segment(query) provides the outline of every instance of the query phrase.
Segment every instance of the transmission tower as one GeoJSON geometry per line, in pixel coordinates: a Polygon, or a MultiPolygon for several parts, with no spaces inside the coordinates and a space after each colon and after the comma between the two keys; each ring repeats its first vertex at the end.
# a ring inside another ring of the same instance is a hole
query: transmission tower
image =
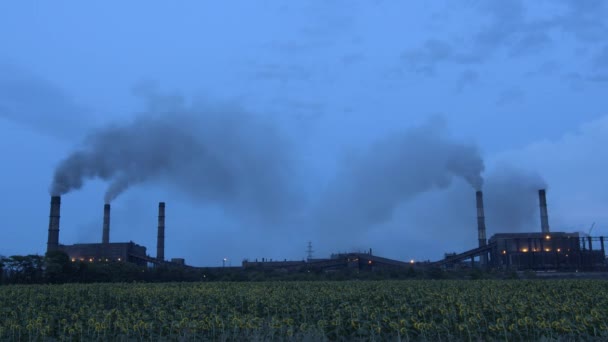
{"type": "Polygon", "coordinates": [[[307,253],[307,258],[308,260],[313,259],[313,254],[312,243],[313,242],[309,241],[307,246],[306,255],[307,253]]]}

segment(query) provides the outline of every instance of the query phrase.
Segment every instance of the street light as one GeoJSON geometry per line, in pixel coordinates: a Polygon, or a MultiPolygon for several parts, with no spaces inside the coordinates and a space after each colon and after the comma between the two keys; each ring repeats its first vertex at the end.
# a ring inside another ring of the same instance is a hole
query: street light
{"type": "Polygon", "coordinates": [[[225,264],[227,260],[227,258],[223,258],[223,267],[225,267],[225,264]]]}

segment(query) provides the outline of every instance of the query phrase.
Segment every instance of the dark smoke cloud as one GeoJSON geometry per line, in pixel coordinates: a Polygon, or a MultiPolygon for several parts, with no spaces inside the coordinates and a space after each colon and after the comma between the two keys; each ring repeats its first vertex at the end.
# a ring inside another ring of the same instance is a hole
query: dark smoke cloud
{"type": "Polygon", "coordinates": [[[547,188],[547,184],[539,174],[503,164],[498,166],[495,171],[488,175],[485,188],[484,195],[488,231],[495,232],[509,232],[540,231],[540,224],[538,194],[538,190],[547,188]]]}
{"type": "Polygon", "coordinates": [[[442,120],[436,118],[423,125],[392,136],[375,144],[367,151],[351,158],[342,166],[336,178],[327,188],[315,214],[321,227],[336,229],[362,230],[391,219],[397,206],[423,193],[436,189],[448,188],[455,176],[466,180],[474,189],[480,189],[483,184],[482,173],[484,169],[484,163],[476,146],[457,142],[449,137],[445,124],[442,120]]]}
{"type": "Polygon", "coordinates": [[[155,183],[166,184],[197,199],[218,202],[228,207],[251,214],[271,218],[287,211],[290,203],[294,203],[294,192],[287,180],[293,173],[287,144],[274,126],[260,118],[230,106],[215,106],[202,103],[186,104],[177,96],[147,95],[147,109],[130,123],[111,125],[98,130],[89,135],[81,146],[60,163],[56,170],[51,188],[52,195],[62,195],[82,187],[87,180],[97,178],[110,182],[104,200],[109,203],[130,187],[142,183],[155,183]]]}

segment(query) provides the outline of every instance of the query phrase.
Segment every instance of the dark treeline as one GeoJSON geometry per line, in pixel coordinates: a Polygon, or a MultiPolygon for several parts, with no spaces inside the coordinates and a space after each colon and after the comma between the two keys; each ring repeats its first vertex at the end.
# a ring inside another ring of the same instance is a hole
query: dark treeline
{"type": "Polygon", "coordinates": [[[0,284],[90,283],[111,282],[189,282],[212,281],[302,281],[329,280],[349,280],[418,279],[469,279],[492,278],[506,278],[517,277],[514,273],[495,272],[473,269],[447,272],[438,268],[420,269],[410,268],[399,270],[392,270],[360,271],[349,269],[328,272],[314,269],[305,269],[295,272],[287,272],[279,270],[250,268],[246,269],[236,268],[195,268],[168,264],[151,267],[137,265],[125,262],[92,263],[86,262],[72,262],[64,252],[50,252],[45,256],[33,255],[4,257],[0,257],[0,284]]]}

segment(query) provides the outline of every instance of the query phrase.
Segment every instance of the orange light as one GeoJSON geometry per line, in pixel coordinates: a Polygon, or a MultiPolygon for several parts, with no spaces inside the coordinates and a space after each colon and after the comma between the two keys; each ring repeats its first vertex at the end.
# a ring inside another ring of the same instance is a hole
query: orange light
{"type": "Polygon", "coordinates": [[[93,259],[91,258],[88,260],[91,262],[93,262],[93,259]]]}
{"type": "Polygon", "coordinates": [[[528,250],[527,248],[523,248],[522,251],[523,252],[525,253],[529,251],[528,250]]]}
{"type": "Polygon", "coordinates": [[[71,261],[74,262],[75,262],[75,258],[72,258],[71,261]]]}
{"type": "Polygon", "coordinates": [[[551,239],[550,235],[546,235],[545,237],[547,240],[551,239]]]}
{"type": "Polygon", "coordinates": [[[502,253],[503,255],[507,253],[506,250],[503,250],[502,253]]]}
{"type": "Polygon", "coordinates": [[[561,252],[561,249],[559,248],[558,247],[557,252],[561,252]]]}
{"type": "Polygon", "coordinates": [[[549,252],[552,250],[550,248],[546,248],[545,251],[545,252],[549,252]]]}

